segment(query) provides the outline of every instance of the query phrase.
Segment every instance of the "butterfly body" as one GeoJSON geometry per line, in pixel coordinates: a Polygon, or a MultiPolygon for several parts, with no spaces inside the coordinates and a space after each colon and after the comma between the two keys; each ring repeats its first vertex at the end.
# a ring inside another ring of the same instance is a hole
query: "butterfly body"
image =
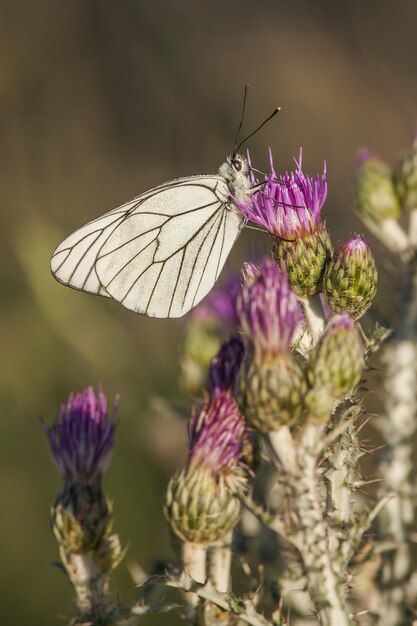
{"type": "Polygon", "coordinates": [[[56,248],[51,259],[51,270],[56,279],[66,285],[86,292],[113,298],[133,311],[155,317],[180,317],[197,304],[213,287],[232,247],[245,223],[244,216],[239,212],[238,203],[247,200],[251,193],[248,164],[246,158],[237,154],[230,157],[220,166],[218,174],[185,177],[165,183],[140,195],[129,202],[90,222],[73,233],[56,248]]]}

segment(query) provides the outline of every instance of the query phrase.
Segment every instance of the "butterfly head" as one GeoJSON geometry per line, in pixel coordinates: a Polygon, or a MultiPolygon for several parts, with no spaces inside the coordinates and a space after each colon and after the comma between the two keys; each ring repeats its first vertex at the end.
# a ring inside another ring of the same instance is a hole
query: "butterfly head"
{"type": "Polygon", "coordinates": [[[233,197],[243,201],[247,198],[251,186],[249,176],[250,169],[247,158],[237,153],[227,157],[226,161],[219,167],[219,174],[225,178],[233,197]]]}

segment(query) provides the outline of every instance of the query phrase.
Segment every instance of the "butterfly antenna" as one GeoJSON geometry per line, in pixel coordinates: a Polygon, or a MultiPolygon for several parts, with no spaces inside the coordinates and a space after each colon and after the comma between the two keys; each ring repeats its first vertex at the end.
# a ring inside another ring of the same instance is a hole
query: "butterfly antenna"
{"type": "Polygon", "coordinates": [[[236,147],[238,140],[239,135],[242,128],[243,123],[244,119],[246,104],[248,91],[249,89],[249,84],[247,83],[245,84],[243,100],[241,117],[237,132],[235,138],[232,154],[235,155],[237,151],[236,147]]]}
{"type": "Polygon", "coordinates": [[[281,107],[277,107],[259,126],[240,142],[238,146],[234,148],[233,155],[235,155],[243,144],[250,138],[254,135],[261,129],[262,129],[264,125],[268,123],[277,113],[281,111],[281,107]]]}

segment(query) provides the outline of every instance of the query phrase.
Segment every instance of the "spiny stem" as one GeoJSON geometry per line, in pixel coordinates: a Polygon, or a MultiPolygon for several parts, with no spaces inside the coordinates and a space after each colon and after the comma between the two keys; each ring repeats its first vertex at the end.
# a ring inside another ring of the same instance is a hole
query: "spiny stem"
{"type": "MultiPolygon", "coordinates": [[[[190,542],[184,542],[182,545],[182,560],[184,572],[189,575],[192,579],[198,583],[204,583],[206,579],[206,559],[207,547],[203,545],[190,542]]],[[[187,606],[187,617],[190,621],[194,620],[196,611],[199,601],[197,594],[187,592],[184,594],[187,606]]]]}
{"type": "Polygon", "coordinates": [[[208,569],[208,574],[209,580],[213,583],[217,590],[224,593],[229,591],[230,575],[232,552],[232,532],[230,532],[219,545],[214,546],[209,550],[208,569]]]}
{"type": "Polygon", "coordinates": [[[323,425],[305,425],[299,439],[295,442],[290,432],[284,431],[285,438],[279,430],[276,434],[270,434],[270,441],[287,474],[287,483],[290,491],[292,504],[297,520],[297,531],[291,539],[300,553],[307,580],[307,586],[320,618],[320,623],[324,626],[350,626],[345,600],[344,577],[344,569],[341,560],[338,556],[338,541],[326,520],[326,508],[325,487],[317,469],[318,458],[322,449],[323,425]],[[283,445],[285,440],[292,445],[283,445]]]}
{"type": "Polygon", "coordinates": [[[417,345],[416,341],[417,319],[417,261],[415,256],[409,264],[404,294],[403,318],[384,354],[384,361],[386,368],[385,389],[386,393],[385,414],[379,425],[387,443],[382,456],[380,467],[383,483],[380,496],[393,491],[395,496],[390,498],[381,517],[381,527],[389,539],[394,542],[395,549],[383,553],[383,561],[379,576],[381,603],[380,622],[381,626],[400,626],[412,620],[408,606],[408,585],[412,571],[411,556],[408,536],[414,525],[415,515],[414,510],[412,473],[414,450],[413,440],[417,427],[416,419],[417,407],[417,345]]]}

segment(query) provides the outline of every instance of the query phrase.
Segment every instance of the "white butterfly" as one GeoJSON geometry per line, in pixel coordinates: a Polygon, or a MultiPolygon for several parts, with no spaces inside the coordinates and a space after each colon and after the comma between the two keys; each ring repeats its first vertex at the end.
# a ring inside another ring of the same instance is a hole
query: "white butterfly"
{"type": "Polygon", "coordinates": [[[215,284],[230,251],[245,223],[244,216],[239,212],[238,203],[247,201],[251,194],[248,163],[245,157],[235,153],[220,166],[218,174],[185,177],[161,185],[142,194],[125,204],[88,223],[66,238],[55,250],[51,259],[51,270],[56,279],[62,283],[76,289],[113,298],[129,309],[153,317],[180,317],[200,302],[215,284]]]}

